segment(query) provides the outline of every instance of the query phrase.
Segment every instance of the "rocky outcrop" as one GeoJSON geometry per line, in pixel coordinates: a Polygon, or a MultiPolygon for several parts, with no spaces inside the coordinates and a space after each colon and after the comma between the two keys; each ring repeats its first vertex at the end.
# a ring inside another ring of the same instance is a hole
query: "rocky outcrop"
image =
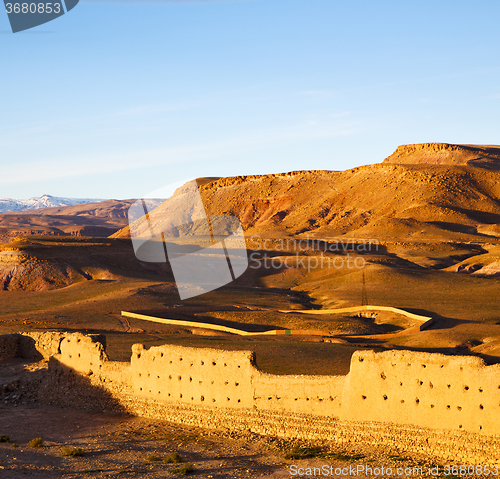
{"type": "Polygon", "coordinates": [[[423,164],[446,165],[469,165],[482,167],[492,169],[500,169],[500,146],[470,145],[463,145],[443,143],[424,143],[422,144],[412,144],[399,146],[394,153],[385,159],[383,163],[396,164],[423,164]]]}

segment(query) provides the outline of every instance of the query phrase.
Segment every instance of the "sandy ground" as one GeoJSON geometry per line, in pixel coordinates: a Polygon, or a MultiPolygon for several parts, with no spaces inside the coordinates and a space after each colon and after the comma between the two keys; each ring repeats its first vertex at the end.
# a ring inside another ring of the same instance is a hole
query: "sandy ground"
{"type": "Polygon", "coordinates": [[[332,445],[323,445],[326,456],[322,458],[294,459],[285,459],[286,452],[299,445],[295,442],[260,436],[250,433],[238,434],[187,427],[162,421],[119,415],[106,415],[44,406],[22,405],[1,405],[0,410],[0,436],[8,435],[10,442],[0,442],[0,475],[1,479],[33,478],[37,479],[70,478],[134,477],[149,478],[183,477],[182,472],[175,471],[185,463],[192,464],[193,470],[189,476],[221,479],[238,478],[333,477],[367,477],[363,474],[350,474],[359,464],[375,468],[406,468],[423,467],[424,474],[401,474],[393,477],[404,477],[427,476],[429,465],[415,459],[391,456],[387,457],[373,454],[361,445],[357,455],[334,456],[332,445]],[[83,457],[62,457],[65,448],[81,448],[83,457]],[[163,460],[175,452],[184,460],[183,464],[167,464],[163,460]],[[31,448],[29,442],[36,437],[43,438],[43,447],[31,448]],[[314,467],[323,469],[321,475],[307,475],[309,467],[312,474],[314,467]],[[345,472],[340,475],[333,474],[339,467],[345,472]]]}
{"type": "Polygon", "coordinates": [[[267,448],[262,452],[262,438],[221,436],[216,432],[184,427],[160,421],[125,416],[96,414],[50,407],[2,406],[0,410],[0,435],[8,435],[11,443],[0,443],[0,478],[41,478],[118,477],[139,477],[150,478],[181,477],[180,473],[173,472],[184,464],[168,464],[162,461],[174,451],[187,463],[192,464],[194,471],[189,475],[216,478],[273,477],[285,467],[278,451],[267,448]],[[63,457],[64,448],[81,448],[84,455],[80,457],[63,457]],[[29,447],[29,442],[37,437],[42,437],[45,446],[38,448],[29,447]]]}

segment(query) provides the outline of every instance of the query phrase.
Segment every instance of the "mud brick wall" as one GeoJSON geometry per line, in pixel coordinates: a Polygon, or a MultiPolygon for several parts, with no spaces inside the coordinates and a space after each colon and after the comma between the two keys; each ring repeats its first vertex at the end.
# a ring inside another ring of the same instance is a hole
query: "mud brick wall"
{"type": "Polygon", "coordinates": [[[253,394],[253,405],[258,409],[280,411],[285,411],[296,413],[316,414],[322,416],[339,417],[341,410],[341,402],[345,380],[345,376],[279,376],[266,374],[254,369],[252,378],[253,394]]]}
{"type": "Polygon", "coordinates": [[[133,390],[136,395],[161,401],[233,408],[251,408],[310,413],[329,416],[340,416],[340,403],[345,378],[332,376],[276,376],[263,373],[255,367],[254,353],[249,351],[229,351],[173,346],[162,346],[146,349],[141,345],[134,345],[131,363],[131,370],[133,390]]]}
{"type": "MultiPolygon", "coordinates": [[[[276,376],[263,373],[255,367],[254,354],[248,351],[224,351],[164,345],[147,349],[142,345],[134,345],[131,363],[109,361],[101,337],[61,333],[64,337],[48,336],[33,341],[37,345],[59,350],[50,357],[48,377],[41,384],[54,404],[65,398],[68,407],[126,411],[133,414],[210,428],[241,430],[287,438],[296,438],[325,442],[332,441],[354,450],[360,441],[388,453],[409,453],[467,464],[500,463],[500,365],[486,366],[480,358],[404,351],[357,351],[352,357],[350,373],[345,377],[325,376],[276,376]]],[[[7,359],[19,354],[19,337],[15,335],[0,336],[0,356],[7,359]]]]}
{"type": "Polygon", "coordinates": [[[58,332],[30,332],[20,334],[20,346],[19,353],[22,358],[35,360],[44,359],[48,360],[52,356],[59,352],[60,344],[62,340],[67,334],[58,332]]]}
{"type": "Polygon", "coordinates": [[[380,353],[356,351],[352,357],[350,372],[346,379],[341,416],[343,420],[370,421],[380,421],[423,426],[438,429],[452,429],[491,434],[500,434],[500,364],[487,366],[482,359],[468,356],[464,357],[447,356],[439,354],[403,351],[388,351],[380,353]]]}
{"type": "Polygon", "coordinates": [[[203,405],[215,405],[220,407],[241,408],[253,407],[252,376],[256,370],[253,366],[254,358],[254,353],[247,351],[223,351],[208,349],[167,346],[152,347],[147,350],[141,345],[135,344],[133,348],[131,363],[132,386],[135,394],[139,396],[169,402],[176,402],[203,405]]]}

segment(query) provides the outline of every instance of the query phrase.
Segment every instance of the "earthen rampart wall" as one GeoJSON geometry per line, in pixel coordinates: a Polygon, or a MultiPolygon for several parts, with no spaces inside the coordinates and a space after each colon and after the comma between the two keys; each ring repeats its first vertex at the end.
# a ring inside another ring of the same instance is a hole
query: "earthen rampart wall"
{"type": "MultiPolygon", "coordinates": [[[[381,353],[358,351],[352,357],[350,373],[346,376],[277,376],[264,373],[256,369],[253,352],[246,351],[224,351],[164,345],[147,349],[141,345],[134,345],[130,363],[109,361],[100,338],[78,334],[55,333],[48,336],[25,339],[46,352],[57,345],[57,352],[50,357],[49,378],[53,373],[57,387],[62,387],[64,374],[68,374],[79,389],[75,407],[81,406],[77,401],[87,401],[96,396],[86,395],[82,388],[87,387],[105,392],[107,406],[111,400],[123,410],[139,415],[212,428],[227,427],[284,437],[317,440],[332,440],[352,447],[359,441],[387,450],[416,453],[477,463],[484,462],[500,462],[497,452],[500,448],[500,365],[486,366],[480,358],[404,351],[388,351],[381,353]]],[[[8,358],[19,353],[20,335],[0,336],[0,358],[8,358]]],[[[64,392],[70,397],[73,386],[64,392]]]]}
{"type": "Polygon", "coordinates": [[[344,390],[342,411],[340,417],[345,420],[368,421],[378,421],[418,425],[431,428],[463,430],[488,434],[500,434],[500,364],[487,366],[482,359],[470,356],[460,357],[429,353],[402,351],[388,351],[381,353],[370,351],[356,351],[352,357],[350,370],[344,390]]]}

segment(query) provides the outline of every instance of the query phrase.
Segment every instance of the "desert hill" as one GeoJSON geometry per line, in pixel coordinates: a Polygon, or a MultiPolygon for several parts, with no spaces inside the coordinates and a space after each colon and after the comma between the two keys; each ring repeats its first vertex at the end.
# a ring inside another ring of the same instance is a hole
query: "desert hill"
{"type": "Polygon", "coordinates": [[[443,143],[426,143],[422,144],[403,145],[398,147],[395,152],[384,160],[384,163],[399,164],[426,164],[449,165],[469,165],[491,169],[500,169],[500,146],[494,145],[462,145],[443,143]]]}
{"type": "MultiPolygon", "coordinates": [[[[436,157],[429,156],[434,147],[420,149],[413,145],[402,147],[382,163],[360,167],[345,171],[297,171],[283,174],[222,178],[199,186],[207,213],[214,215],[233,215],[239,218],[247,236],[260,235],[275,237],[307,235],[318,238],[326,238],[353,235],[360,238],[399,239],[416,239],[424,241],[471,241],[480,237],[496,237],[500,220],[500,170],[478,167],[480,161],[500,161],[500,148],[447,145],[451,148],[437,149],[436,157]],[[478,161],[477,151],[484,151],[484,155],[478,161]],[[432,164],[422,163],[427,157],[432,164]]],[[[171,223],[182,224],[186,222],[185,214],[172,218],[171,223]]],[[[116,233],[113,237],[130,237],[130,231],[126,228],[116,233]]]]}
{"type": "Polygon", "coordinates": [[[20,212],[11,212],[0,215],[0,242],[8,242],[18,236],[29,235],[42,235],[106,237],[127,225],[127,210],[134,200],[107,200],[102,202],[78,204],[68,206],[50,207],[20,212]]]}
{"type": "Polygon", "coordinates": [[[73,284],[93,280],[101,281],[122,280],[131,277],[135,279],[150,278],[157,279],[159,270],[144,268],[135,258],[129,241],[113,240],[105,238],[87,238],[40,235],[19,237],[10,242],[0,245],[0,291],[12,291],[16,290],[33,291],[39,291],[57,289],[73,284]]]}

